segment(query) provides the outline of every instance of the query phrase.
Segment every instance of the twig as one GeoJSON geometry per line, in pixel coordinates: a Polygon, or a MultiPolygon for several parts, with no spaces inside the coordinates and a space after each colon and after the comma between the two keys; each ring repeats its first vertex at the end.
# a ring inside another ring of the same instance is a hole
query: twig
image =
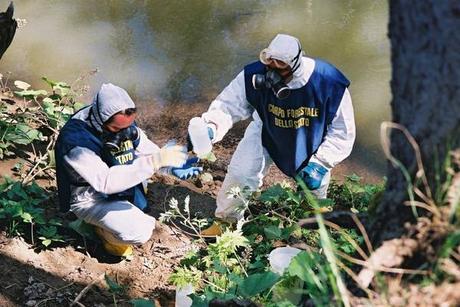
{"type": "Polygon", "coordinates": [[[239,257],[235,251],[234,254],[243,272],[246,277],[248,277],[248,275],[242,263],[241,262],[239,257]]]}
{"type": "MultiPolygon", "coordinates": [[[[201,238],[203,241],[203,237],[193,233],[187,231],[179,227],[173,220],[169,220],[168,222],[172,224],[176,229],[178,231],[189,236],[197,238],[201,238]]],[[[187,227],[189,226],[182,224],[183,225],[187,227]]]]}
{"type": "Polygon", "coordinates": [[[373,253],[373,248],[369,238],[366,230],[364,226],[356,215],[357,214],[352,214],[351,216],[353,220],[357,226],[361,233],[363,237],[369,252],[369,253],[373,253]]]}
{"type": "Polygon", "coordinates": [[[280,214],[273,210],[269,211],[269,213],[273,213],[272,214],[277,216],[282,219],[283,219],[288,222],[292,223],[296,223],[295,222],[291,220],[291,219],[280,214]]]}
{"type": "Polygon", "coordinates": [[[92,287],[97,283],[102,280],[104,279],[105,274],[101,274],[98,278],[94,280],[83,289],[77,296],[71,304],[70,306],[73,306],[80,302],[79,301],[90,289],[92,287]]]}
{"type": "Polygon", "coordinates": [[[34,240],[33,225],[34,225],[33,220],[30,224],[30,229],[31,241],[32,245],[35,245],[34,240]]]}
{"type": "Polygon", "coordinates": [[[404,205],[409,206],[414,206],[422,208],[430,212],[434,215],[438,217],[441,217],[441,215],[439,211],[438,210],[434,210],[433,208],[434,207],[429,205],[418,201],[414,201],[410,202],[411,201],[406,201],[405,200],[404,205]]]}
{"type": "Polygon", "coordinates": [[[414,213],[416,214],[413,193],[414,192],[426,202],[434,210],[438,210],[433,200],[431,190],[424,170],[424,166],[422,161],[420,149],[416,141],[407,129],[402,125],[391,122],[383,122],[381,125],[381,141],[383,150],[386,156],[391,162],[395,166],[399,167],[403,173],[408,185],[408,192],[414,213]],[[415,174],[415,178],[413,180],[410,176],[409,173],[402,163],[392,155],[391,150],[390,141],[386,130],[393,129],[399,130],[403,133],[415,152],[416,161],[418,170],[415,174]],[[426,197],[417,187],[418,179],[422,180],[426,193],[426,197]]]}
{"type": "Polygon", "coordinates": [[[76,283],[74,282],[72,282],[59,288],[54,290],[54,292],[56,292],[71,286],[76,283]]]}
{"type": "Polygon", "coordinates": [[[55,300],[55,299],[54,297],[51,297],[44,299],[40,301],[36,304],[33,306],[37,307],[41,305],[41,304],[51,300],[55,300]]]}
{"type": "Polygon", "coordinates": [[[223,292],[224,293],[226,293],[226,290],[209,281],[205,279],[202,279],[203,282],[210,285],[223,292]]]}
{"type": "MultiPolygon", "coordinates": [[[[24,178],[22,181],[22,185],[23,183],[24,185],[30,182],[35,177],[37,173],[35,174],[29,179],[29,175],[30,177],[37,168],[38,168],[42,161],[46,160],[48,157],[48,153],[47,153],[46,153],[42,156],[41,156],[32,168],[24,178]]],[[[52,146],[55,142],[55,138],[56,137],[52,136],[46,148],[46,151],[49,152],[48,151],[52,146]]],[[[51,166],[48,166],[44,168],[45,170],[51,166]]]]}
{"type": "Polygon", "coordinates": [[[368,295],[368,298],[372,298],[374,292],[369,289],[362,286],[361,285],[359,279],[359,277],[348,267],[342,262],[341,261],[337,259],[337,263],[339,267],[353,279],[360,288],[361,289],[368,295]]]}
{"type": "Polygon", "coordinates": [[[390,268],[377,265],[378,266],[370,265],[365,261],[354,258],[343,252],[336,250],[336,253],[341,257],[355,264],[357,264],[369,269],[376,271],[387,272],[387,273],[408,274],[412,274],[427,275],[429,271],[420,270],[408,269],[394,268],[390,268]]]}
{"type": "Polygon", "coordinates": [[[14,284],[11,284],[3,288],[6,290],[14,286],[15,285],[17,285],[17,283],[12,283],[14,284]]]}

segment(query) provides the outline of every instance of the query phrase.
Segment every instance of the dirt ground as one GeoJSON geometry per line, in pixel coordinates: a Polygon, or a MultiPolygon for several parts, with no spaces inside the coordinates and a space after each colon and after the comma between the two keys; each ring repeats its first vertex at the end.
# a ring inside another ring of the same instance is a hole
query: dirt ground
{"type": "MultiPolygon", "coordinates": [[[[85,243],[79,235],[69,230],[69,235],[74,239],[61,246],[48,250],[35,250],[21,238],[8,238],[4,232],[0,234],[0,306],[67,306],[88,286],[90,290],[83,295],[76,306],[113,306],[113,300],[102,277],[106,274],[126,288],[124,294],[117,297],[117,306],[131,306],[129,300],[133,298],[148,298],[155,301],[158,306],[174,306],[174,288],[168,284],[167,279],[183,255],[193,246],[192,239],[172,226],[164,225],[158,222],[157,227],[148,243],[135,249],[134,259],[130,261],[114,259],[105,255],[98,243],[88,242],[85,248],[85,243]]],[[[158,218],[168,203],[171,197],[175,197],[181,203],[186,196],[190,195],[190,206],[192,211],[203,217],[212,217],[215,206],[215,196],[223,180],[231,156],[243,134],[248,121],[236,125],[220,143],[215,146],[217,161],[213,164],[207,166],[207,171],[213,175],[214,183],[202,186],[196,180],[182,181],[167,177],[155,177],[149,187],[149,198],[151,206],[151,215],[158,218]]],[[[164,107],[157,105],[148,107],[144,102],[140,108],[138,123],[155,143],[161,146],[170,138],[175,138],[180,142],[185,142],[186,130],[189,119],[202,113],[208,105],[200,104],[183,104],[164,107]]],[[[368,182],[376,182],[382,180],[376,174],[367,171],[367,167],[352,159],[335,168],[333,175],[340,180],[342,174],[356,173],[361,176],[368,182]]],[[[265,186],[287,179],[274,165],[265,179],[265,186]]],[[[12,174],[11,168],[18,161],[14,159],[0,163],[0,174],[12,174]]],[[[49,182],[41,180],[41,184],[47,186],[49,182]]]]}

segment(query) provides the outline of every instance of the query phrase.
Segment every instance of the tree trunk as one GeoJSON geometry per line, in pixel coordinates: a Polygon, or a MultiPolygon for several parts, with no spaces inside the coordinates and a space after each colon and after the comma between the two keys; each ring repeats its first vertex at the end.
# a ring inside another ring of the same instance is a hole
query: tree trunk
{"type": "MultiPolygon", "coordinates": [[[[390,12],[389,35],[391,43],[392,65],[392,75],[391,86],[393,97],[391,102],[393,122],[404,125],[419,145],[425,171],[433,194],[440,185],[436,178],[440,175],[443,181],[443,175],[438,167],[445,161],[450,149],[458,148],[460,143],[460,31],[460,2],[445,0],[404,1],[390,0],[390,12]]],[[[411,208],[402,204],[409,199],[407,190],[408,184],[401,171],[389,163],[387,173],[387,187],[380,204],[377,209],[370,229],[370,233],[374,244],[378,245],[384,240],[400,236],[404,229],[404,223],[414,219],[411,208]]],[[[391,154],[406,167],[413,184],[418,169],[414,150],[402,133],[396,130],[391,130],[391,154]]],[[[422,209],[418,209],[419,214],[427,214],[422,209]]]]}

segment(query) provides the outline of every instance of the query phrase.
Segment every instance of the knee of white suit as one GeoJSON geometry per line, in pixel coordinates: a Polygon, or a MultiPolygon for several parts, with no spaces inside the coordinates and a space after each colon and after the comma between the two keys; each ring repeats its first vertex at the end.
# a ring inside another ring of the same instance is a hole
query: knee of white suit
{"type": "Polygon", "coordinates": [[[140,223],[133,223],[132,228],[121,230],[118,234],[114,234],[118,239],[124,243],[138,245],[146,243],[151,237],[153,231],[155,227],[155,221],[152,217],[152,221],[140,223]]]}

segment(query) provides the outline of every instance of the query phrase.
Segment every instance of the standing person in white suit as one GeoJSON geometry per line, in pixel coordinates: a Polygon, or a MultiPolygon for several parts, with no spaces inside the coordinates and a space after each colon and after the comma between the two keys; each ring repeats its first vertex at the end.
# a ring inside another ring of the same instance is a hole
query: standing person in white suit
{"type": "MultiPolygon", "coordinates": [[[[240,209],[243,203],[238,199],[228,198],[227,193],[232,187],[248,187],[252,190],[259,188],[270,165],[274,162],[283,173],[291,177],[300,176],[311,191],[319,198],[326,198],[330,177],[330,170],[350,155],[355,139],[355,124],[351,98],[348,88],[350,82],[337,68],[325,61],[304,56],[299,39],[285,34],[278,34],[265,49],[260,52],[260,60],[247,65],[211,104],[207,112],[203,113],[201,117],[191,119],[194,129],[189,129],[190,138],[194,147],[198,144],[209,143],[209,149],[215,143],[221,141],[234,123],[252,116],[253,120],[249,125],[232,158],[228,167],[228,171],[217,197],[217,208],[215,214],[218,219],[230,222],[241,219],[244,215],[240,209]]],[[[211,227],[203,231],[203,235],[218,235],[221,231],[219,224],[215,222],[211,227]]]]}

